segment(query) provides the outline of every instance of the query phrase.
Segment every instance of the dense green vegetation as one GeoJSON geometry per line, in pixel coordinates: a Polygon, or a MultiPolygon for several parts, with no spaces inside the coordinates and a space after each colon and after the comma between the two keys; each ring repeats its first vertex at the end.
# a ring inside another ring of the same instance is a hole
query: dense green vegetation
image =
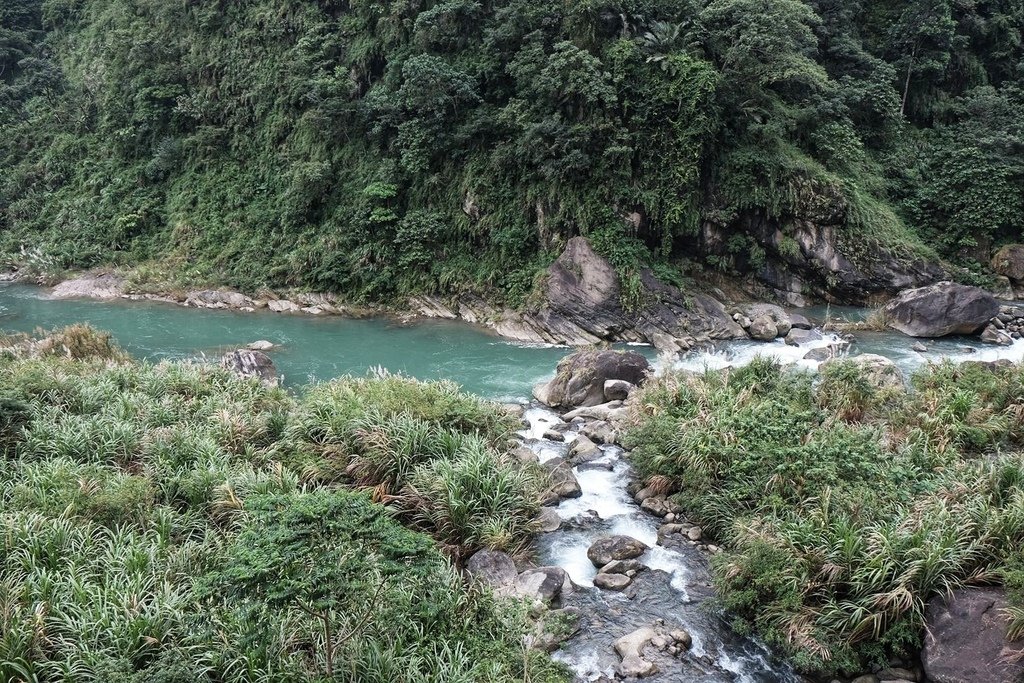
{"type": "Polygon", "coordinates": [[[354,298],[383,299],[410,291],[471,288],[519,302],[568,236],[584,233],[623,271],[649,258],[701,266],[695,244],[702,219],[731,226],[732,264],[714,258],[717,267],[757,267],[759,247],[740,229],[752,215],[838,221],[854,255],[871,239],[893,248],[927,244],[957,261],[987,260],[991,244],[1019,237],[1024,221],[1024,4],[1019,0],[586,0],[460,0],[397,2],[246,0],[239,2],[166,2],[162,0],[6,0],[0,8],[0,254],[41,271],[106,263],[146,264],[149,277],[216,281],[248,288],[291,285],[344,292],[354,298]]]}
{"type": "MultiPolygon", "coordinates": [[[[914,375],[910,393],[898,387],[881,388],[849,362],[826,366],[820,378],[801,372],[789,372],[762,358],[739,370],[665,376],[645,387],[640,398],[640,426],[630,433],[637,469],[663,488],[678,491],[675,500],[728,548],[713,563],[722,600],[741,631],[753,631],[792,655],[800,669],[828,675],[854,675],[914,652],[921,645],[925,604],[929,597],[963,585],[1004,583],[1019,593],[1024,583],[1024,462],[1019,451],[1024,441],[1024,366],[990,368],[972,363],[929,365],[914,375]]],[[[1024,610],[1015,610],[1010,628],[1019,635],[1024,624],[1024,610]]]]}
{"type": "Polygon", "coordinates": [[[541,652],[523,648],[527,608],[466,587],[456,570],[458,557],[479,547],[517,549],[529,536],[539,494],[539,473],[514,464],[506,451],[512,422],[499,409],[442,383],[426,384],[394,376],[339,380],[313,387],[301,398],[206,365],[131,363],[103,336],[78,326],[55,336],[56,343],[37,347],[34,359],[0,353],[0,681],[196,682],[203,681],[495,682],[564,680],[560,670],[541,652]]]}

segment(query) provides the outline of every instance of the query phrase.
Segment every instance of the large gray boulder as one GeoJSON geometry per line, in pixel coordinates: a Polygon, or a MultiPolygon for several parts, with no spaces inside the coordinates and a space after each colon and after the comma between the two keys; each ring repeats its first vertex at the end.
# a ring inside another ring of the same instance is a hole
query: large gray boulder
{"type": "Polygon", "coordinates": [[[277,373],[273,362],[268,355],[260,351],[244,349],[227,352],[221,359],[221,365],[240,377],[247,378],[256,378],[268,384],[275,384],[277,380],[277,373]]]}
{"type": "Polygon", "coordinates": [[[469,558],[464,569],[471,580],[490,587],[494,592],[500,595],[513,595],[516,591],[516,587],[519,576],[512,558],[503,552],[484,549],[477,552],[469,558]]]}
{"type": "Polygon", "coordinates": [[[543,463],[543,467],[549,471],[550,486],[543,498],[543,504],[556,504],[563,498],[576,498],[582,496],[582,490],[570,464],[561,457],[556,457],[543,463]]]}
{"type": "Polygon", "coordinates": [[[999,303],[992,294],[980,288],[949,282],[942,282],[933,285],[904,291],[884,307],[884,315],[889,326],[907,335],[917,337],[939,337],[956,334],[974,334],[999,313],[999,303]]]}
{"type": "Polygon", "coordinates": [[[583,406],[596,406],[605,402],[604,387],[608,380],[623,380],[637,386],[645,380],[651,367],[647,359],[639,353],[604,350],[580,350],[565,358],[558,364],[555,378],[534,388],[534,398],[551,407],[573,408],[583,406]]]}
{"type": "Polygon", "coordinates": [[[615,535],[599,538],[590,546],[587,553],[588,557],[596,567],[601,568],[615,560],[623,560],[634,559],[644,554],[649,547],[637,539],[624,535],[615,535]]]}
{"type": "Polygon", "coordinates": [[[991,265],[993,270],[998,274],[1015,281],[1024,280],[1024,244],[1009,244],[998,250],[992,259],[991,265]]]}
{"type": "Polygon", "coordinates": [[[86,275],[67,280],[56,285],[50,294],[55,298],[88,298],[104,300],[119,298],[124,294],[124,280],[116,274],[109,274],[86,275]]]}
{"type": "Polygon", "coordinates": [[[572,591],[572,583],[566,571],[560,567],[554,566],[547,566],[534,569],[529,569],[519,574],[516,582],[515,591],[518,596],[550,603],[572,591]]]}
{"type": "Polygon", "coordinates": [[[926,614],[925,645],[922,654],[922,661],[927,679],[933,683],[1003,683],[1019,680],[1024,673],[1024,661],[1014,661],[1012,655],[1024,648],[1024,643],[1019,641],[1011,643],[1006,640],[1007,618],[1004,610],[1008,607],[1005,591],[995,588],[971,588],[954,591],[949,598],[935,597],[928,604],[926,614]]]}

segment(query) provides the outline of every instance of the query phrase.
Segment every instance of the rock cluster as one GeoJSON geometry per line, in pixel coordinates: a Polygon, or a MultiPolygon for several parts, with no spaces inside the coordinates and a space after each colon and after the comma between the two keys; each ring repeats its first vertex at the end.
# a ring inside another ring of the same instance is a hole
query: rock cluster
{"type": "Polygon", "coordinates": [[[226,353],[221,360],[221,365],[242,378],[256,378],[267,384],[276,384],[278,380],[275,366],[269,356],[261,351],[246,349],[239,349],[226,353]]]}
{"type": "Polygon", "coordinates": [[[1002,345],[1010,345],[1014,340],[1021,339],[1024,332],[1024,306],[1003,305],[999,307],[999,312],[982,331],[980,336],[982,341],[1002,345]]]}
{"type": "Polygon", "coordinates": [[[677,657],[689,650],[692,645],[692,637],[685,629],[667,630],[661,622],[654,625],[642,627],[621,637],[614,642],[613,647],[621,659],[621,663],[617,668],[617,674],[622,678],[628,679],[649,677],[659,672],[658,667],[650,656],[658,652],[663,652],[677,657]]]}

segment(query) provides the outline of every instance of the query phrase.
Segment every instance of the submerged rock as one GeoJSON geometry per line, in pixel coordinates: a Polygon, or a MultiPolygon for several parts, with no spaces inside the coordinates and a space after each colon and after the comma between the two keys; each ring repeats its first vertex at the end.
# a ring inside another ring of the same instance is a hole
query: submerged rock
{"type": "Polygon", "coordinates": [[[537,387],[533,395],[540,401],[551,407],[571,408],[596,406],[605,402],[605,383],[610,380],[623,380],[637,386],[644,381],[652,368],[645,357],[635,352],[601,351],[586,350],[577,352],[562,360],[558,365],[555,378],[537,387]]]}
{"type": "Polygon", "coordinates": [[[272,360],[264,352],[245,349],[240,349],[226,353],[221,360],[221,365],[242,378],[255,378],[269,384],[274,384],[277,380],[277,372],[272,360]]]}
{"type": "Polygon", "coordinates": [[[942,282],[930,286],[906,290],[885,306],[884,313],[888,326],[910,336],[921,337],[939,337],[956,334],[973,335],[1000,312],[998,303],[994,296],[981,288],[962,285],[950,282],[942,282]]]}
{"type": "Polygon", "coordinates": [[[1024,648],[1024,642],[1009,643],[1005,637],[1008,623],[1005,611],[1008,607],[1005,591],[997,588],[969,588],[953,591],[949,598],[935,597],[929,601],[926,613],[925,644],[922,654],[922,661],[927,678],[934,683],[1001,683],[1019,679],[1024,673],[1024,661],[1012,658],[1012,654],[1024,648]]]}

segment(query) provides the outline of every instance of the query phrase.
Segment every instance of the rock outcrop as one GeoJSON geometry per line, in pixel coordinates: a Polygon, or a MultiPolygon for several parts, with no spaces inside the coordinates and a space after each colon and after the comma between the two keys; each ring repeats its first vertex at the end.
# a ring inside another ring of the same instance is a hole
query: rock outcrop
{"type": "Polygon", "coordinates": [[[926,615],[925,644],[922,654],[922,661],[926,675],[932,683],[1001,683],[1018,680],[1024,675],[1024,661],[1020,657],[1024,642],[1008,643],[1005,637],[1008,622],[1004,611],[1008,606],[1004,590],[994,588],[969,588],[954,591],[949,598],[935,597],[928,603],[926,615]]]}
{"type": "Polygon", "coordinates": [[[1003,247],[996,252],[992,259],[991,264],[993,271],[1002,276],[1006,277],[1014,283],[1018,283],[1024,280],[1024,244],[1010,244],[1003,247]]]}
{"type": "Polygon", "coordinates": [[[221,360],[221,365],[241,377],[258,379],[268,384],[275,384],[277,380],[277,373],[273,362],[268,355],[260,351],[245,349],[239,349],[226,353],[221,360]]]}
{"type": "Polygon", "coordinates": [[[885,246],[862,240],[858,243],[857,257],[852,250],[845,249],[841,238],[850,208],[840,193],[818,187],[807,202],[793,214],[777,218],[769,217],[762,211],[748,211],[726,225],[708,221],[703,224],[696,248],[703,254],[730,260],[732,266],[742,272],[752,272],[752,280],[759,284],[758,298],[770,296],[788,305],[805,306],[811,298],[834,303],[868,305],[907,288],[929,284],[941,279],[944,274],[940,266],[910,255],[898,256],[885,246]],[[732,247],[735,236],[744,234],[760,248],[761,258],[738,255],[732,247]]]}
{"type": "Polygon", "coordinates": [[[415,297],[410,302],[412,308],[429,317],[457,318],[491,327],[502,336],[521,341],[584,345],[605,341],[648,342],[663,350],[676,351],[689,348],[696,342],[746,337],[743,330],[732,320],[721,303],[709,295],[696,292],[686,292],[662,282],[647,268],[638,273],[639,295],[633,304],[624,303],[621,279],[610,263],[595,252],[585,237],[576,237],[569,240],[562,254],[548,269],[542,287],[541,303],[531,310],[522,313],[494,308],[478,297],[466,296],[450,302],[434,297],[415,297]]]}
{"type": "Polygon", "coordinates": [[[651,366],[645,357],[635,352],[599,351],[583,350],[564,358],[558,365],[555,378],[534,388],[534,398],[551,407],[569,408],[597,406],[606,402],[605,385],[611,380],[623,380],[633,385],[638,385],[645,381],[651,366]]]}
{"type": "Polygon", "coordinates": [[[949,282],[942,282],[930,286],[906,290],[884,307],[884,315],[888,326],[910,336],[919,337],[939,337],[956,334],[975,334],[1000,312],[999,304],[993,295],[983,289],[949,282]]]}

